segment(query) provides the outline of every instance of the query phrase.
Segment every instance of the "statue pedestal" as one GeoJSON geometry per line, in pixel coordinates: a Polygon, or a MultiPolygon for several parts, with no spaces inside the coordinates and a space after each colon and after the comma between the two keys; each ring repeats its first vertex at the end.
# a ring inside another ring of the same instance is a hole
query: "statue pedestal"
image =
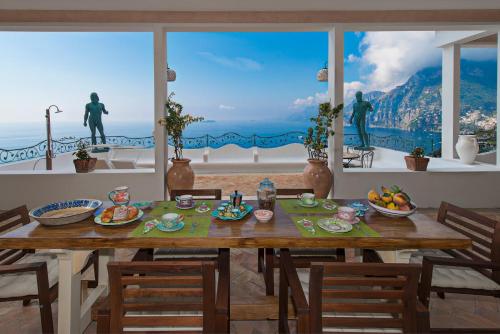
{"type": "Polygon", "coordinates": [[[91,153],[104,153],[109,152],[110,148],[108,147],[94,147],[91,151],[91,153]]]}

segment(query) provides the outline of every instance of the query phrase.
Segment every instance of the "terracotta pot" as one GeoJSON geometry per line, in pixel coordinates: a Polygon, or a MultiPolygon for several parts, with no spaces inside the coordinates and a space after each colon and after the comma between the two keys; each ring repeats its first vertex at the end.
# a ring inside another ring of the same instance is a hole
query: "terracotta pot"
{"type": "Polygon", "coordinates": [[[190,165],[190,159],[183,159],[175,160],[177,159],[172,159],[173,164],[170,168],[167,173],[167,186],[169,190],[176,189],[193,189],[195,175],[190,165]]]}
{"type": "Polygon", "coordinates": [[[333,175],[328,167],[327,162],[323,160],[313,159],[308,159],[308,164],[305,168],[303,173],[304,181],[306,188],[312,188],[317,198],[326,198],[330,192],[331,188],[333,184],[333,175]]]}
{"type": "Polygon", "coordinates": [[[426,171],[427,169],[428,164],[430,160],[429,158],[424,158],[426,157],[421,158],[417,158],[410,156],[404,156],[407,167],[409,170],[418,171],[426,171]]]}
{"type": "Polygon", "coordinates": [[[90,158],[88,159],[75,159],[73,160],[75,167],[75,169],[77,173],[87,173],[93,171],[95,168],[97,160],[97,158],[90,158]]]}

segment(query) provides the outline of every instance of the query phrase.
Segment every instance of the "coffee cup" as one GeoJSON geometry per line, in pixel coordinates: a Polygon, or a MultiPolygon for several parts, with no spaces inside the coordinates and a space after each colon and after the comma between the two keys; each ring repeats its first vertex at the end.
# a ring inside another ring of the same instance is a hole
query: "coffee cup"
{"type": "Polygon", "coordinates": [[[298,199],[305,205],[313,205],[315,202],[315,195],[312,193],[303,193],[300,195],[298,195],[298,199]]]}
{"type": "Polygon", "coordinates": [[[342,219],[344,220],[351,221],[355,218],[356,214],[356,210],[350,207],[342,206],[338,208],[337,216],[342,219]]]}
{"type": "Polygon", "coordinates": [[[192,207],[194,203],[193,200],[193,196],[191,195],[180,195],[182,196],[177,196],[175,199],[179,207],[187,208],[192,207]]]}
{"type": "Polygon", "coordinates": [[[182,216],[176,213],[168,213],[161,216],[161,223],[167,228],[171,228],[175,226],[181,221],[182,217],[182,216]]]}

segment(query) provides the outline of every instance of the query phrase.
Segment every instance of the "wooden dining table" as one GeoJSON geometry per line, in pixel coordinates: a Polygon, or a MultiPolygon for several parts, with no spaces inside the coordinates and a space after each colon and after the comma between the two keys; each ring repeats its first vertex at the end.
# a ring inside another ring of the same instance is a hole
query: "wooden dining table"
{"type": "MultiPolygon", "coordinates": [[[[224,221],[212,217],[208,231],[209,235],[177,238],[161,237],[138,237],[131,234],[137,227],[137,222],[121,226],[103,226],[95,224],[92,217],[84,221],[65,226],[51,227],[44,226],[35,221],[0,236],[0,244],[2,248],[21,249],[50,249],[58,255],[59,265],[59,292],[58,333],[82,333],[89,323],[91,306],[100,295],[107,294],[108,290],[107,263],[114,259],[114,249],[119,248],[329,248],[366,248],[384,250],[433,248],[444,249],[463,249],[471,247],[471,239],[437,222],[424,214],[417,212],[406,218],[388,218],[370,208],[362,219],[371,229],[377,232],[377,236],[368,235],[352,237],[331,235],[327,237],[314,235],[305,237],[300,233],[293,220],[294,214],[286,212],[277,201],[272,220],[266,223],[261,223],[251,214],[238,221],[224,221]],[[99,285],[82,304],[80,301],[81,268],[90,252],[99,248],[99,285]]],[[[368,204],[366,200],[336,200],[337,205],[347,205],[355,201],[368,204]]],[[[315,213],[312,209],[308,216],[331,216],[333,213],[315,213]]],[[[252,207],[257,207],[257,201],[247,201],[252,207]]],[[[142,219],[146,219],[150,210],[145,210],[145,215],[142,219]]],[[[219,203],[213,203],[216,208],[219,203]]]]}

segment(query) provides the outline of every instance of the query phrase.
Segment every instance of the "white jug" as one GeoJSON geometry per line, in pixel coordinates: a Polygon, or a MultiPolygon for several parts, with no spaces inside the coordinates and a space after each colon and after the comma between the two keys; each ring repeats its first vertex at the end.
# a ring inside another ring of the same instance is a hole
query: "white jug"
{"type": "Polygon", "coordinates": [[[477,140],[476,135],[459,135],[459,137],[455,147],[458,155],[462,163],[467,164],[473,164],[477,155],[479,151],[479,146],[477,140]]]}

